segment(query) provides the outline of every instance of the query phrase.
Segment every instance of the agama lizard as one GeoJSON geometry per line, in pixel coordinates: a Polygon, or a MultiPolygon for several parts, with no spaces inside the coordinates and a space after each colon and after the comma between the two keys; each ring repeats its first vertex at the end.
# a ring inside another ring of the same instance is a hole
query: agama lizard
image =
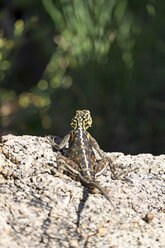
{"type": "Polygon", "coordinates": [[[66,147],[69,142],[69,148],[67,149],[66,156],[60,155],[57,156],[57,163],[60,167],[62,165],[63,168],[70,173],[79,177],[83,184],[90,188],[97,188],[113,206],[114,206],[106,192],[100,185],[96,182],[95,177],[103,173],[104,170],[108,165],[111,161],[100,148],[98,144],[94,138],[86,131],[92,124],[92,119],[89,110],[77,110],[76,113],[71,122],[71,127],[74,129],[70,133],[65,136],[62,141],[58,144],[50,140],[50,136],[48,136],[49,140],[54,148],[59,151],[66,147]],[[93,149],[95,149],[102,159],[97,162],[93,149]]]}

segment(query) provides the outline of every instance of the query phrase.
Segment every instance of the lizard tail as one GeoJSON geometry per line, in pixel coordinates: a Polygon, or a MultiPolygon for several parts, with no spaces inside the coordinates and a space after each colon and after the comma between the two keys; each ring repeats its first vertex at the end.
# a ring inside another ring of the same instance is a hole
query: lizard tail
{"type": "Polygon", "coordinates": [[[90,181],[90,182],[80,175],[79,175],[83,183],[85,183],[90,189],[91,187],[94,188],[100,189],[99,190],[109,202],[110,202],[114,209],[115,209],[115,207],[111,200],[104,189],[96,182],[90,181]]]}
{"type": "Polygon", "coordinates": [[[90,185],[100,190],[100,191],[104,196],[111,204],[114,209],[115,209],[115,207],[112,201],[109,197],[106,192],[98,183],[92,182],[91,181],[90,185]]]}

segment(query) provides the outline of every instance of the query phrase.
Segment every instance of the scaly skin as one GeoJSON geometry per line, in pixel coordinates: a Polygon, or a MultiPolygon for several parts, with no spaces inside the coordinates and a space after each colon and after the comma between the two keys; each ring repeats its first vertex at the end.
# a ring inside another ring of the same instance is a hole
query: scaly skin
{"type": "Polygon", "coordinates": [[[110,158],[106,157],[104,152],[100,149],[98,144],[94,138],[86,131],[92,124],[92,119],[89,110],[77,110],[75,116],[72,120],[71,125],[74,129],[67,135],[66,135],[59,145],[55,143],[51,144],[58,150],[60,150],[66,146],[69,141],[69,147],[67,151],[66,157],[59,155],[57,159],[58,163],[63,165],[66,170],[73,174],[78,175],[81,180],[87,187],[92,188],[97,188],[113,206],[112,202],[103,188],[96,182],[95,177],[97,174],[101,174],[110,162],[110,158]],[[97,163],[95,155],[93,151],[93,148],[98,152],[102,159],[97,163]]]}

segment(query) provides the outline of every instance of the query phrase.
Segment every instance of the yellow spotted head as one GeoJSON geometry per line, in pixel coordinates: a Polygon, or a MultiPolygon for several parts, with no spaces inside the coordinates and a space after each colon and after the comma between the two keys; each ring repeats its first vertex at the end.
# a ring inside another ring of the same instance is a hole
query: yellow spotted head
{"type": "Polygon", "coordinates": [[[86,129],[89,129],[87,128],[91,127],[92,123],[92,119],[90,113],[90,111],[88,110],[78,110],[77,109],[76,114],[72,119],[71,124],[72,128],[76,129],[78,127],[82,127],[86,129]]]}

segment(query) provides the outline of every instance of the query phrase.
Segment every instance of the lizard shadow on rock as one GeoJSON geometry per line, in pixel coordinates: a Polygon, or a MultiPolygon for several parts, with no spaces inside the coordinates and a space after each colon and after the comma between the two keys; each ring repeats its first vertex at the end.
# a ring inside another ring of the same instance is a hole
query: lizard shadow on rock
{"type": "Polygon", "coordinates": [[[77,228],[78,228],[80,224],[80,220],[81,214],[84,208],[84,207],[89,195],[89,192],[86,188],[85,186],[83,189],[83,197],[80,201],[77,212],[77,223],[76,221],[77,228]]]}

